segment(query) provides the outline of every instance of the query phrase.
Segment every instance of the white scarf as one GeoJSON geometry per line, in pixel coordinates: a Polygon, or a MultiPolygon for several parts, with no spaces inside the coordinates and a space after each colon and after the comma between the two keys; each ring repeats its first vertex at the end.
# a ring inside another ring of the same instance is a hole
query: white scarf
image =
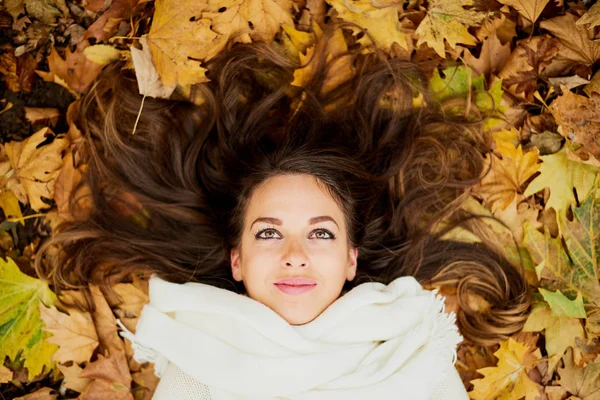
{"type": "Polygon", "coordinates": [[[118,322],[125,331],[120,333],[133,342],[134,358],[139,362],[154,361],[156,376],[161,377],[168,363],[174,363],[184,372],[211,388],[211,397],[216,400],[227,399],[263,399],[281,396],[296,400],[371,399],[398,398],[416,400],[430,398],[438,382],[443,379],[456,360],[456,347],[462,340],[455,323],[456,314],[445,313],[444,298],[435,291],[425,291],[415,278],[407,276],[398,278],[388,285],[374,282],[360,284],[336,300],[315,319],[304,325],[291,325],[269,307],[244,295],[204,284],[192,282],[181,284],[171,283],[154,276],[149,281],[149,303],[144,306],[134,335],[118,322]]]}

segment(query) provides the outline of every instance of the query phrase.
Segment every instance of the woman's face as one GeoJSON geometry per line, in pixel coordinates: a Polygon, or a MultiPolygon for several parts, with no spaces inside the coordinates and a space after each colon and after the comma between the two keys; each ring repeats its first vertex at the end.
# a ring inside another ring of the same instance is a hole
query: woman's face
{"type": "Polygon", "coordinates": [[[339,297],[346,280],[353,280],[356,273],[358,249],[349,247],[343,211],[329,194],[319,186],[315,177],[307,174],[278,175],[269,179],[257,188],[251,197],[244,218],[244,225],[240,248],[233,248],[230,255],[233,278],[237,281],[243,281],[249,297],[266,305],[292,325],[302,325],[314,319],[339,297]],[[309,290],[301,294],[286,293],[289,287],[276,285],[282,278],[308,278],[317,284],[309,290]]]}

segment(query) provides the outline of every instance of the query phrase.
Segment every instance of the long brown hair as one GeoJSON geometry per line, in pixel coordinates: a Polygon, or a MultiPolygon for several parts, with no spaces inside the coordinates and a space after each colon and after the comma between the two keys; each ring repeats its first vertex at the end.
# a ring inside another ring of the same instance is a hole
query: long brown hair
{"type": "MultiPolygon", "coordinates": [[[[431,99],[422,66],[409,61],[387,57],[374,47],[367,53],[356,47],[335,58],[349,57],[356,73],[333,90],[324,90],[333,60],[325,61],[326,44],[338,27],[327,26],[317,43],[311,77],[300,87],[290,86],[295,68],[301,67],[272,43],[231,44],[208,64],[210,82],[198,85],[193,94],[200,106],[185,100],[144,98],[139,94],[135,74],[118,63],[107,66],[80,102],[77,123],[85,137],[80,151],[88,165],[81,185],[90,187],[85,216],[63,223],[41,247],[34,262],[39,275],[53,284],[56,290],[75,288],[86,290],[89,283],[107,286],[133,273],[147,276],[152,273],[172,282],[198,281],[243,294],[244,286],[231,277],[229,250],[240,243],[243,215],[253,190],[268,178],[280,174],[303,173],[317,176],[345,212],[351,246],[359,247],[357,277],[345,285],[344,292],[361,283],[371,281],[388,283],[400,276],[413,275],[422,283],[456,285],[461,306],[457,322],[465,338],[487,346],[520,330],[530,309],[530,295],[521,265],[513,265],[491,244],[442,240],[443,235],[455,227],[472,225],[474,219],[459,208],[473,186],[486,173],[483,154],[490,151],[490,138],[476,125],[462,118],[445,116],[431,99]],[[469,310],[466,298],[470,293],[483,297],[491,306],[484,310],[469,310]],[[413,107],[413,97],[421,92],[426,107],[413,107]],[[449,222],[439,230],[441,220],[449,222]]],[[[70,204],[73,215],[81,215],[81,198],[73,195],[70,204]]]]}

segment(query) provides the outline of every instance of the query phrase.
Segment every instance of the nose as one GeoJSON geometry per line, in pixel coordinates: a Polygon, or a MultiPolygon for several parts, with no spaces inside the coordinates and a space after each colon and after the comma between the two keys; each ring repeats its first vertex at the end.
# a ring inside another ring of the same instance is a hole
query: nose
{"type": "Polygon", "coordinates": [[[297,266],[306,267],[308,264],[308,257],[306,252],[300,240],[292,240],[287,247],[286,252],[284,256],[284,263],[286,267],[292,267],[297,266]]]}

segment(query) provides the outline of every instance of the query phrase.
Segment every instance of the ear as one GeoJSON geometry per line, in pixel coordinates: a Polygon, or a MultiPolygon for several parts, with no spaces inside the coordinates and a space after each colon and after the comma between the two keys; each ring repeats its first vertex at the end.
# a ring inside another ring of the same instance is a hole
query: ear
{"type": "Polygon", "coordinates": [[[240,253],[238,248],[232,248],[230,254],[231,266],[232,274],[233,278],[237,281],[242,281],[242,274],[240,262],[240,253]]]}
{"type": "Polygon", "coordinates": [[[357,266],[358,248],[351,248],[349,252],[349,259],[347,275],[347,280],[352,281],[356,275],[357,266]]]}

